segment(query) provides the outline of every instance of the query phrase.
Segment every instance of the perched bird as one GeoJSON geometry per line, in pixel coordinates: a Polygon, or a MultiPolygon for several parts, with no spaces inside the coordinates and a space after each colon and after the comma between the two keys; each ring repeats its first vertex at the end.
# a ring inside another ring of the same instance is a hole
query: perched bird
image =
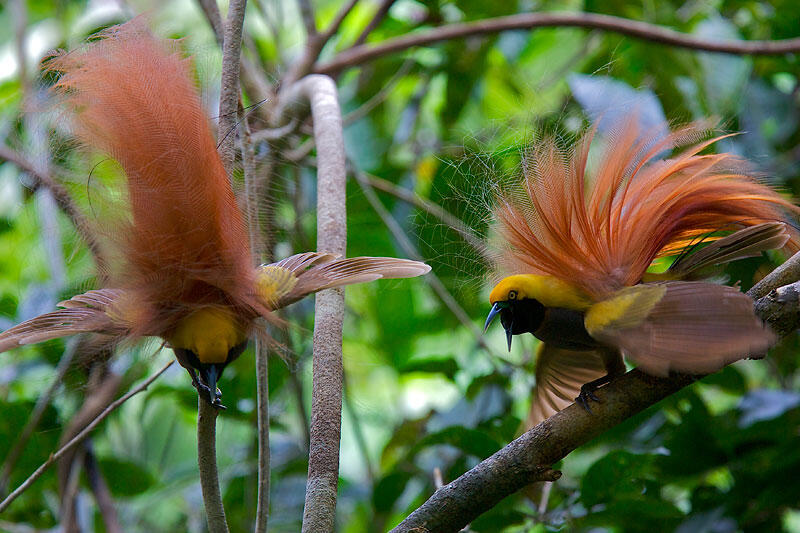
{"type": "Polygon", "coordinates": [[[250,249],[247,230],[191,77],[191,63],[182,57],[176,41],[161,41],[152,36],[139,19],[104,31],[84,49],[56,55],[46,67],[60,76],[51,90],[62,103],[76,136],[83,144],[116,160],[126,174],[127,194],[122,215],[98,221],[98,230],[104,237],[112,258],[102,274],[106,287],[81,294],[59,304],[62,309],[33,318],[0,334],[0,351],[77,333],[96,332],[122,339],[152,336],[163,338],[190,375],[200,395],[214,405],[221,406],[217,382],[226,365],[243,353],[258,317],[272,318],[273,311],[323,289],[387,278],[405,278],[426,274],[431,267],[417,261],[379,257],[340,258],[327,253],[307,252],[256,269],[250,249]]]}
{"type": "Polygon", "coordinates": [[[606,135],[597,158],[590,158],[590,146],[598,144],[594,129],[582,137],[570,151],[560,148],[554,139],[543,139],[524,158],[522,180],[498,192],[494,208],[498,270],[510,274],[499,281],[490,293],[491,308],[485,328],[499,315],[510,348],[513,335],[531,333],[542,341],[538,352],[529,428],[577,400],[588,409],[596,388],[625,372],[623,354],[647,373],[664,377],[670,372],[711,373],[740,358],[763,356],[776,337],[754,314],[752,300],[736,288],[700,280],[708,267],[786,245],[791,236],[781,220],[787,212],[798,213],[798,208],[748,173],[745,163],[731,154],[702,154],[703,150],[721,138],[704,140],[697,126],[687,126],[660,137],[642,130],[631,116],[606,135]],[[671,268],[660,274],[646,272],[655,259],[672,256],[671,268]]]}

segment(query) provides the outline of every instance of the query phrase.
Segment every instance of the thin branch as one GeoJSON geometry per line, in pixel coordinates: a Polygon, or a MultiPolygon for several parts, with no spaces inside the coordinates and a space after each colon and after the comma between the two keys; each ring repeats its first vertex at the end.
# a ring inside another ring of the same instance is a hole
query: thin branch
{"type": "Polygon", "coordinates": [[[397,198],[414,206],[439,219],[455,231],[487,261],[491,259],[489,252],[483,240],[479,237],[460,219],[444,209],[440,206],[421,197],[414,192],[398,186],[387,180],[363,172],[363,176],[371,187],[381,190],[397,198]]]}
{"type": "Polygon", "coordinates": [[[363,44],[371,33],[380,23],[386,15],[393,4],[394,4],[395,0],[383,0],[381,4],[373,17],[353,44],[353,47],[363,44]]]}
{"type": "Polygon", "coordinates": [[[255,346],[257,396],[258,455],[258,483],[256,518],[254,533],[265,533],[268,529],[270,498],[270,446],[268,368],[268,356],[267,343],[260,339],[256,338],[255,346]]]}
{"type": "MultiPolygon", "coordinates": [[[[312,72],[312,68],[325,45],[338,30],[343,21],[359,0],[349,0],[337,13],[327,30],[321,33],[309,34],[302,54],[291,66],[285,76],[282,83],[286,86],[291,85],[298,80],[312,72]]],[[[303,5],[306,0],[301,0],[301,9],[303,5]]]]}
{"type": "Polygon", "coordinates": [[[291,120],[286,124],[277,128],[267,128],[256,131],[252,133],[251,139],[253,143],[256,143],[264,141],[273,141],[282,139],[295,131],[299,125],[299,121],[295,120],[291,120]]]}
{"type": "Polygon", "coordinates": [[[96,418],[79,433],[52,455],[16,489],[0,503],[0,513],[7,509],[10,504],[26,490],[56,461],[71,450],[80,443],[110,414],[117,408],[133,396],[144,390],[175,362],[172,360],[142,383],[111,404],[96,418]]]}
{"type": "Polygon", "coordinates": [[[770,41],[757,41],[713,40],[697,37],[652,24],[613,16],[591,13],[524,13],[470,22],[444,25],[433,29],[386,40],[376,45],[360,45],[341,52],[330,61],[319,64],[312,68],[314,72],[334,75],[343,70],[383,56],[407,49],[449,40],[481,35],[493,34],[509,30],[531,29],[545,27],[578,27],[605,30],[653,42],[695,50],[733,54],[760,55],[776,55],[800,51],[800,38],[770,41]]]}
{"type": "MultiPolygon", "coordinates": [[[[334,531],[337,493],[342,400],[342,327],[344,312],[344,293],[342,289],[327,289],[316,294],[313,346],[312,416],[310,432],[309,465],[302,531],[306,533],[334,531]]],[[[277,124],[285,123],[287,117],[297,114],[302,115],[310,103],[318,161],[317,170],[317,250],[343,255],[346,251],[346,173],[342,121],[336,86],[332,79],[326,76],[313,75],[287,87],[280,97],[276,115],[277,124]]]]}
{"type": "Polygon", "coordinates": [[[365,116],[376,107],[386,100],[391,93],[395,88],[396,84],[409,72],[414,65],[414,61],[408,57],[403,63],[399,69],[395,72],[389,80],[385,82],[379,91],[372,96],[363,104],[344,116],[343,121],[345,127],[359,120],[365,116]]]}
{"type": "Polygon", "coordinates": [[[84,456],[84,466],[90,487],[95,497],[105,528],[106,533],[123,533],[109,488],[100,470],[92,448],[87,440],[86,452],[84,456]]]}
{"type": "Polygon", "coordinates": [[[310,0],[298,0],[298,5],[305,28],[307,37],[308,40],[316,36],[318,32],[317,29],[314,10],[310,0]]]}
{"type": "MultiPolygon", "coordinates": [[[[356,171],[355,176],[368,201],[397,241],[405,253],[410,258],[420,261],[425,260],[411,242],[403,230],[380,201],[362,171],[356,171]]],[[[493,350],[486,342],[481,331],[447,289],[441,280],[432,272],[426,276],[426,280],[446,306],[461,323],[472,332],[477,344],[492,354],[493,350]]]]}
{"type": "MultiPolygon", "coordinates": [[[[256,336],[254,349],[255,357],[257,392],[258,470],[256,519],[254,533],[266,533],[268,527],[270,492],[270,454],[268,358],[268,343],[256,336]]],[[[248,119],[246,116],[242,123],[244,133],[241,146],[244,175],[247,216],[251,251],[256,263],[260,263],[263,258],[264,243],[259,214],[259,201],[263,194],[263,188],[256,171],[254,147],[248,119]]],[[[258,325],[260,329],[267,326],[261,320],[258,325]]]]}
{"type": "Polygon", "coordinates": [[[225,168],[230,177],[235,156],[235,143],[238,105],[240,96],[239,82],[241,59],[242,31],[246,5],[246,0],[231,0],[224,31],[221,84],[221,89],[219,107],[219,152],[225,168]]]}
{"type": "MultiPolygon", "coordinates": [[[[667,378],[656,378],[635,369],[596,391],[600,401],[592,403],[592,413],[588,412],[580,406],[573,404],[542,422],[451,483],[436,491],[427,501],[393,529],[393,533],[457,532],[467,524],[508,496],[533,482],[556,477],[548,467],[591,439],[702,377],[679,374],[674,374],[667,378]]],[[[798,302],[800,283],[795,284],[777,289],[776,294],[792,292],[792,299],[787,299],[777,306],[765,301],[768,296],[755,302],[754,307],[757,315],[772,325],[778,324],[781,331],[795,331],[800,325],[798,302]]]]}
{"type": "Polygon", "coordinates": [[[20,154],[7,146],[0,144],[0,160],[5,160],[15,165],[21,170],[27,173],[33,180],[33,188],[44,187],[51,192],[57,204],[70,220],[89,248],[100,272],[105,271],[106,262],[99,245],[84,215],[73,201],[67,190],[55,179],[49,173],[38,170],[34,164],[26,159],[20,154]]]}
{"type": "Polygon", "coordinates": [[[323,34],[320,49],[321,50],[324,46],[338,31],[347,15],[351,12],[359,0],[350,0],[347,4],[343,5],[341,9],[337,13],[329,26],[323,34]]]}
{"type": "Polygon", "coordinates": [[[215,35],[218,44],[222,46],[224,38],[224,26],[218,4],[217,4],[216,0],[198,0],[199,3],[215,35]]]}
{"type": "Polygon", "coordinates": [[[198,467],[203,500],[205,509],[209,533],[228,533],[228,529],[219,484],[216,454],[216,419],[219,413],[218,409],[202,398],[198,396],[198,417],[197,430],[198,450],[198,467]]]}

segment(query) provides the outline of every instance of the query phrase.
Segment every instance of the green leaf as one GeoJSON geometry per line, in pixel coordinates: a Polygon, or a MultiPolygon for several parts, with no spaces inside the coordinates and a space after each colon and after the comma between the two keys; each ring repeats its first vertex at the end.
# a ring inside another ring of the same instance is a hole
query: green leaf
{"type": "Polygon", "coordinates": [[[645,479],[649,474],[653,456],[644,454],[635,454],[622,450],[611,452],[593,464],[584,476],[581,483],[581,501],[587,506],[611,502],[622,497],[633,497],[640,496],[644,490],[645,479]]]}
{"type": "Polygon", "coordinates": [[[154,476],[146,469],[136,463],[116,458],[109,457],[107,458],[99,458],[98,463],[111,491],[112,495],[125,497],[128,496],[134,496],[145,492],[155,484],[156,480],[154,476]]]}
{"type": "Polygon", "coordinates": [[[451,426],[435,433],[429,434],[418,442],[412,449],[412,454],[416,454],[423,449],[434,445],[445,444],[451,445],[461,450],[466,453],[473,455],[481,459],[485,459],[500,449],[501,447],[500,443],[480,431],[468,429],[460,426],[451,426]]]}

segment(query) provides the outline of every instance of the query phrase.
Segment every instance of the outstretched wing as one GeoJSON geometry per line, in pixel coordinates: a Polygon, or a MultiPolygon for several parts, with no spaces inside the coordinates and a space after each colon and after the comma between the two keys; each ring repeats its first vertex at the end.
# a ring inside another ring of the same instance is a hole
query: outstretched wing
{"type": "Polygon", "coordinates": [[[314,252],[308,252],[292,256],[276,263],[260,266],[257,270],[257,289],[260,296],[270,308],[277,309],[292,303],[309,294],[325,289],[372,281],[383,278],[408,278],[422,275],[430,271],[430,266],[420,262],[406,259],[383,257],[359,257],[338,259],[336,255],[314,252]]]}
{"type": "Polygon", "coordinates": [[[526,431],[574,402],[584,384],[603,377],[609,372],[620,373],[624,371],[624,364],[617,350],[610,351],[590,350],[580,351],[556,348],[546,343],[541,343],[538,350],[535,375],[536,381],[532,391],[531,405],[526,423],[526,431]]]}
{"type": "Polygon", "coordinates": [[[590,335],[599,341],[619,349],[645,371],[653,375],[665,376],[671,371],[691,373],[711,373],[741,358],[762,356],[777,338],[754,313],[752,299],[732,287],[700,282],[669,282],[656,284],[645,284],[621,290],[608,300],[594,305],[586,314],[585,325],[590,335]]]}
{"type": "Polygon", "coordinates": [[[38,316],[0,333],[0,352],[24,345],[37,343],[52,339],[80,333],[94,332],[112,335],[124,335],[130,327],[121,316],[113,311],[114,304],[120,301],[124,291],[109,289],[102,289],[89,291],[59,303],[62,309],[38,316]]]}

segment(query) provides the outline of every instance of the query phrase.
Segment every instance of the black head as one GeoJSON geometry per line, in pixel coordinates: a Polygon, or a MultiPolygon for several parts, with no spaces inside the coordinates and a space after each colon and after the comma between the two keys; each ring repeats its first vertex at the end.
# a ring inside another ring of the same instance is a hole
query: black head
{"type": "Polygon", "coordinates": [[[484,331],[486,331],[496,316],[499,314],[501,323],[506,333],[509,351],[510,351],[513,335],[528,333],[534,333],[540,326],[544,320],[545,308],[538,300],[530,298],[524,298],[520,299],[511,299],[495,302],[486,320],[484,331]]]}

